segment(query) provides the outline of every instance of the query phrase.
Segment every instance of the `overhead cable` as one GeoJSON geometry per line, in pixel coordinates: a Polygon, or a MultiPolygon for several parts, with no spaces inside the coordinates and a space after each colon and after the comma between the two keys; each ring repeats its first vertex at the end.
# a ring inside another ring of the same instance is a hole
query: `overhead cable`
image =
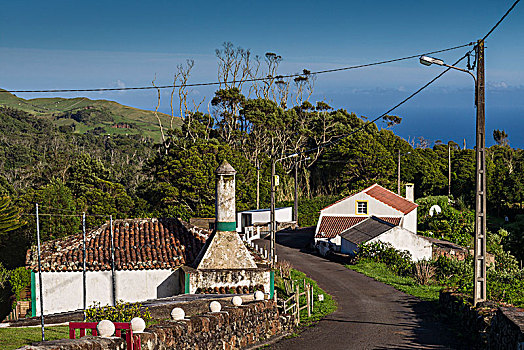
{"type": "Polygon", "coordinates": [[[63,92],[88,92],[111,91],[147,90],[154,89],[162,89],[171,88],[190,87],[211,86],[216,85],[238,83],[264,81],[276,79],[303,77],[305,75],[318,75],[328,73],[350,70],[357,69],[379,65],[417,58],[423,55],[429,55],[449,51],[473,45],[475,44],[471,42],[466,44],[444,49],[409,56],[370,63],[331,69],[302,73],[262,77],[258,78],[246,79],[221,82],[213,82],[173,85],[153,86],[131,87],[105,88],[83,89],[58,89],[36,90],[6,90],[7,92],[16,93],[40,93],[63,92]]]}

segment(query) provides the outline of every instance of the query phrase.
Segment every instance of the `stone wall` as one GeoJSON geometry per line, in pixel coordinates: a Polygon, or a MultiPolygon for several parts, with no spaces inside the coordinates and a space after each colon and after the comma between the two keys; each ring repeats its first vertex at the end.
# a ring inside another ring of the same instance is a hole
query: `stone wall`
{"type": "MultiPolygon", "coordinates": [[[[136,333],[141,339],[142,349],[146,350],[161,349],[241,349],[264,341],[274,336],[292,332],[295,323],[291,316],[280,316],[274,300],[247,303],[239,307],[227,306],[223,303],[222,311],[213,313],[210,312],[194,316],[182,321],[162,321],[148,328],[142,333],[136,333]]],[[[64,350],[125,349],[125,343],[119,338],[104,338],[87,336],[76,340],[64,340],[38,343],[33,346],[27,346],[22,349],[44,350],[59,349],[64,350]]]]}
{"type": "Polygon", "coordinates": [[[183,266],[185,281],[185,292],[189,294],[208,294],[229,293],[231,292],[240,294],[251,293],[257,290],[261,290],[272,298],[273,294],[271,272],[270,268],[242,269],[213,269],[203,270],[193,269],[183,266]]]}
{"type": "Polygon", "coordinates": [[[497,311],[495,316],[493,317],[488,338],[487,348],[496,350],[509,349],[521,350],[524,349],[524,309],[511,308],[507,307],[500,307],[497,311]]]}
{"type": "Polygon", "coordinates": [[[524,309],[509,307],[500,307],[495,303],[489,301],[480,303],[474,309],[465,295],[448,291],[441,291],[439,301],[441,309],[453,319],[461,329],[461,333],[467,337],[466,341],[471,348],[506,350],[524,350],[524,309]]]}

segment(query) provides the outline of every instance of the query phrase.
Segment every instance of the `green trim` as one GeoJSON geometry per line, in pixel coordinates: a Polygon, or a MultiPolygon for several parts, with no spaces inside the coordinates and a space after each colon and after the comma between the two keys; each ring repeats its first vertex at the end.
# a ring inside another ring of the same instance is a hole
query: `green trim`
{"type": "Polygon", "coordinates": [[[31,311],[32,317],[35,317],[36,315],[36,291],[35,276],[35,272],[33,271],[31,271],[31,311]]]}
{"type": "Polygon", "coordinates": [[[236,222],[217,222],[216,226],[216,230],[219,231],[236,231],[236,222]]]}
{"type": "Polygon", "coordinates": [[[189,294],[190,292],[190,274],[186,272],[185,275],[185,282],[184,280],[185,288],[185,294],[189,294]]]}
{"type": "Polygon", "coordinates": [[[274,295],[274,281],[275,273],[274,271],[270,271],[270,299],[273,299],[274,295]]]}

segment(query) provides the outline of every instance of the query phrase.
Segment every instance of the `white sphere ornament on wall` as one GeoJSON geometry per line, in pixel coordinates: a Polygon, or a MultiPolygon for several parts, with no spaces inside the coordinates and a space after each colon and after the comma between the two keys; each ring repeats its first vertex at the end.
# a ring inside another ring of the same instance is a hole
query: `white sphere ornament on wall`
{"type": "Polygon", "coordinates": [[[234,306],[238,306],[242,305],[242,298],[239,296],[235,296],[232,298],[232,302],[234,306]]]}
{"type": "Polygon", "coordinates": [[[261,291],[256,291],[254,294],[254,299],[258,301],[263,300],[264,300],[264,293],[261,291]]]}
{"type": "Polygon", "coordinates": [[[171,316],[173,320],[183,320],[185,317],[185,312],[182,308],[176,307],[177,308],[173,308],[171,312],[171,316]]]}
{"type": "Polygon", "coordinates": [[[220,312],[221,310],[221,304],[217,301],[212,301],[209,306],[211,312],[220,312]]]}
{"type": "Polygon", "coordinates": [[[101,320],[97,325],[97,329],[99,336],[104,337],[110,337],[114,334],[115,330],[115,326],[114,323],[109,320],[101,320]]]}
{"type": "Polygon", "coordinates": [[[145,322],[142,318],[138,317],[136,317],[131,320],[131,328],[133,332],[137,333],[143,332],[146,327],[146,323],[145,322]]]}

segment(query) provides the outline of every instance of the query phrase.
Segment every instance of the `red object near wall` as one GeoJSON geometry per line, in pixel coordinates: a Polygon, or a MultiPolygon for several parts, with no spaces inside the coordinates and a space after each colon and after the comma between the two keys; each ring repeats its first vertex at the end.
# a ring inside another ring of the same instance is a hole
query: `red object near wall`
{"type": "MultiPolygon", "coordinates": [[[[122,337],[122,331],[124,331],[128,350],[141,350],[141,344],[140,337],[133,334],[130,323],[114,322],[115,328],[115,336],[122,337]]],[[[80,337],[86,336],[86,330],[91,330],[91,334],[94,336],[98,336],[97,329],[97,322],[69,322],[69,339],[76,339],[76,329],[79,329],[80,333],[80,337]]]]}

